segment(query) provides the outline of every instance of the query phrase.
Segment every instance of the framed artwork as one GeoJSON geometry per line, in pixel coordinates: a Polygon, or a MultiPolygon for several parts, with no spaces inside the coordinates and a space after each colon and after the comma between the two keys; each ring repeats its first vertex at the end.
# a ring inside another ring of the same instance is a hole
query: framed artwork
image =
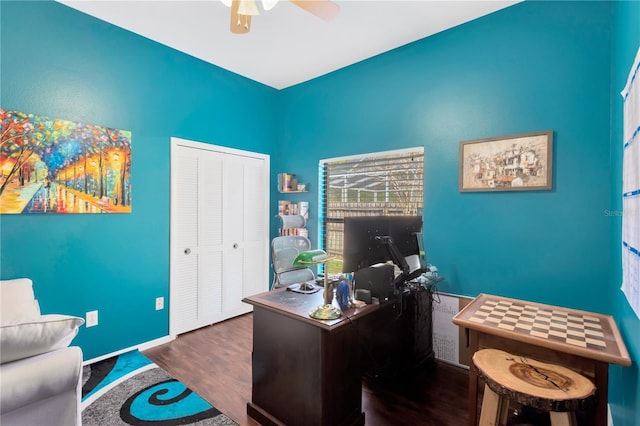
{"type": "Polygon", "coordinates": [[[0,214],[56,213],[130,213],[132,200],[131,189],[131,132],[92,124],[52,118],[0,108],[1,129],[0,138],[0,214]]]}
{"type": "Polygon", "coordinates": [[[464,141],[460,143],[459,164],[459,192],[499,191],[550,190],[552,186],[552,168],[553,130],[542,131],[482,139],[464,141]]]}

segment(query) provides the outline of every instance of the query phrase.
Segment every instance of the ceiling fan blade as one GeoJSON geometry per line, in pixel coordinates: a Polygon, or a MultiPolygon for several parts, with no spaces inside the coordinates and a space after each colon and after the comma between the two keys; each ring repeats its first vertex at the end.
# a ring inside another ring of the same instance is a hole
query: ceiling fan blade
{"type": "Polygon", "coordinates": [[[320,18],[326,21],[330,21],[338,15],[340,8],[337,4],[329,0],[290,0],[290,2],[302,8],[320,18]]]}
{"type": "Polygon", "coordinates": [[[240,0],[233,0],[231,6],[230,31],[235,34],[244,34],[249,32],[251,27],[251,15],[242,15],[238,14],[238,10],[240,5],[240,0]]]}

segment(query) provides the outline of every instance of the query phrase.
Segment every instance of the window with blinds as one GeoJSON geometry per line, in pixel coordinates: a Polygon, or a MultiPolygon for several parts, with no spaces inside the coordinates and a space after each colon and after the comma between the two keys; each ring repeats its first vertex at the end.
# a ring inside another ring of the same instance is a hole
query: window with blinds
{"type": "Polygon", "coordinates": [[[328,264],[328,273],[341,273],[342,261],[344,217],[353,216],[409,216],[422,215],[424,171],[424,151],[421,147],[402,150],[366,154],[362,155],[321,160],[319,168],[320,195],[319,228],[319,239],[323,249],[327,252],[332,260],[328,264]]]}

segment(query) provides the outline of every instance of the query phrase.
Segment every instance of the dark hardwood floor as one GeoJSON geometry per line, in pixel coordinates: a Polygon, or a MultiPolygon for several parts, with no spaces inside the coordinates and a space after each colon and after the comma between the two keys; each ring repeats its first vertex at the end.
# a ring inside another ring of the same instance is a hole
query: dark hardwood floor
{"type": "MultiPolygon", "coordinates": [[[[252,314],[248,314],[181,335],[172,342],[143,351],[146,356],[242,426],[254,426],[259,424],[246,414],[246,404],[251,400],[252,375],[251,366],[253,318],[252,314]]],[[[406,426],[468,426],[468,370],[445,363],[429,360],[418,367],[414,367],[404,374],[396,374],[391,378],[374,378],[364,375],[362,390],[362,405],[367,426],[401,425],[406,426]]],[[[532,426],[550,426],[548,414],[511,403],[507,425],[532,426]]],[[[578,425],[588,424],[586,413],[578,412],[578,425]]]]}
{"type": "MultiPolygon", "coordinates": [[[[145,355],[227,415],[241,425],[258,425],[255,421],[246,414],[246,404],[251,398],[252,314],[248,314],[181,335],[175,341],[144,351],[145,355]]],[[[381,426],[390,425],[412,425],[465,426],[468,421],[467,397],[468,391],[468,371],[445,363],[429,361],[405,374],[391,378],[373,378],[365,376],[363,380],[362,405],[367,425],[381,426]]]]}

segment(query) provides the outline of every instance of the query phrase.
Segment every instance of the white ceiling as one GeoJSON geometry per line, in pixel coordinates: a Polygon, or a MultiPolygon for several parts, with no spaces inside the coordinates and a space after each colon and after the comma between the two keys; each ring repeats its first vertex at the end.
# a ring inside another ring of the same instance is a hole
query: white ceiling
{"type": "Polygon", "coordinates": [[[340,7],[340,13],[333,21],[326,22],[285,0],[281,0],[272,10],[264,11],[259,4],[261,15],[252,18],[251,32],[247,34],[233,34],[229,31],[230,9],[217,0],[127,0],[58,0],[59,2],[98,18],[233,72],[277,89],[282,89],[319,76],[512,5],[520,1],[492,1],[472,0],[468,1],[386,0],[334,0],[340,7]]]}

